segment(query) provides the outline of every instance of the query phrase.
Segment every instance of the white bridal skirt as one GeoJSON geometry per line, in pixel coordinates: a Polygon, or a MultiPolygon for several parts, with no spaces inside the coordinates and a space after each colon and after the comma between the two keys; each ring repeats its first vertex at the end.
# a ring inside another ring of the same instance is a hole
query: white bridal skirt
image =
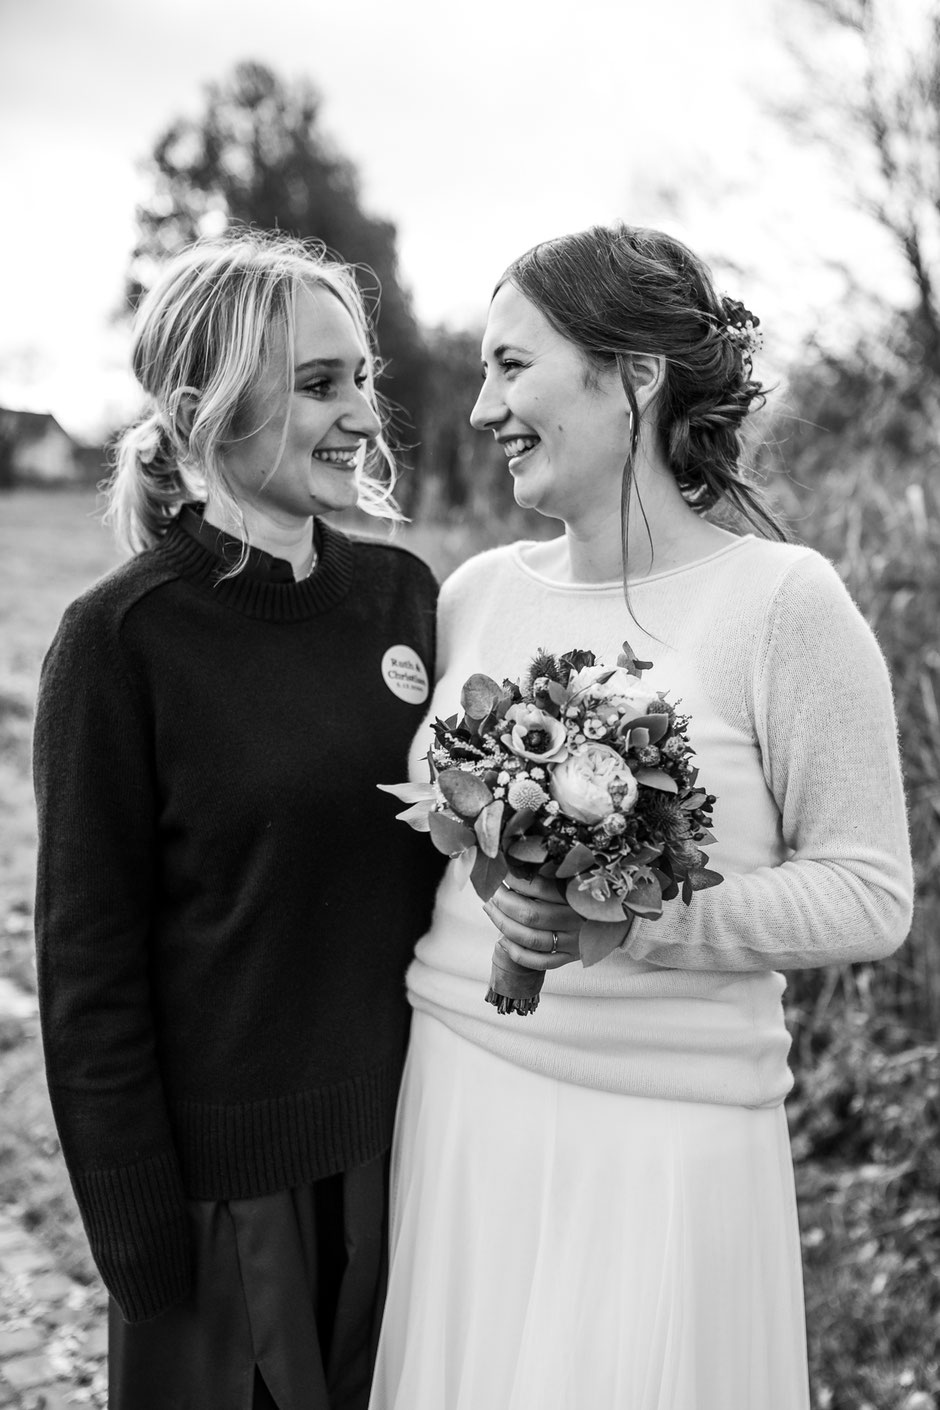
{"type": "Polygon", "coordinates": [[[390,1282],[370,1410],[805,1410],[809,1407],[800,1250],[791,1158],[784,1112],[625,1096],[579,1087],[524,1070],[461,1038],[435,1019],[416,1012],[400,1102],[393,1160],[390,1282]]]}

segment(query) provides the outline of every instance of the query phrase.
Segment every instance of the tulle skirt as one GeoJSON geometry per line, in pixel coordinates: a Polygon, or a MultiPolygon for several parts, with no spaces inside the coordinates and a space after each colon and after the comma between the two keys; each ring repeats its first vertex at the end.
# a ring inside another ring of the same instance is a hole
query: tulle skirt
{"type": "Polygon", "coordinates": [[[806,1410],[809,1405],[800,1252],[791,1158],[783,1108],[753,1109],[617,1095],[568,1084],[518,1068],[452,1033],[437,1019],[416,1013],[400,1101],[393,1161],[390,1283],[369,1410],[806,1410]]]}

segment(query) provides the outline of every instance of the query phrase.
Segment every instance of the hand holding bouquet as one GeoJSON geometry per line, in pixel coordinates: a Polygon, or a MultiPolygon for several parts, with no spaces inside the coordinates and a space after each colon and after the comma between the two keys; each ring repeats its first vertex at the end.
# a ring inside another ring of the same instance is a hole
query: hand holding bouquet
{"type": "MultiPolygon", "coordinates": [[[[399,817],[418,830],[428,831],[436,848],[456,861],[483,901],[488,901],[513,866],[533,868],[558,882],[570,907],[584,918],[579,940],[582,963],[595,964],[621,943],[635,915],[658,920],[663,902],[720,883],[721,875],[707,869],[702,845],[714,840],[709,831],[714,797],[697,787],[686,719],[663,695],[644,687],[641,677],[650,664],[637,661],[626,642],[614,668],[598,664],[590,651],[572,650],[558,657],[539,651],[521,681],[498,684],[486,675],[471,675],[461,691],[462,718],[434,721],[435,741],[428,753],[431,784],[380,786],[412,805],[399,817]]],[[[501,1011],[528,1014],[537,1007],[544,973],[519,966],[497,947],[487,999],[501,1011]]]]}

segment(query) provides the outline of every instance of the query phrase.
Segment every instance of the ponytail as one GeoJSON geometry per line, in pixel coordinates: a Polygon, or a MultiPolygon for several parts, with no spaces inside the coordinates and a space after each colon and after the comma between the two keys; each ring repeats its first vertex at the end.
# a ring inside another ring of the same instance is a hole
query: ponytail
{"type": "Polygon", "coordinates": [[[136,553],[154,547],[184,504],[200,498],[198,484],[193,484],[193,477],[181,470],[181,458],[161,413],[154,411],[124,431],[116,443],[112,456],[113,471],[107,488],[107,506],[103,521],[110,526],[122,547],[136,553]]]}

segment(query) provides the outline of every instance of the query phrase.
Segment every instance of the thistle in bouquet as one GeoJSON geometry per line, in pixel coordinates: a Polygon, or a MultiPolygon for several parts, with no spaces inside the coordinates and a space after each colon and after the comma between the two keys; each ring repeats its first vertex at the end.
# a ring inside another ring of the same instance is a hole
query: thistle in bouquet
{"type": "MultiPolygon", "coordinates": [[[[688,905],[694,892],[718,884],[723,878],[706,866],[714,797],[698,786],[686,716],[660,692],[650,691],[641,678],[651,664],[637,660],[626,641],[614,667],[599,664],[590,650],[572,650],[558,656],[539,650],[521,679],[498,684],[487,675],[472,674],[460,692],[463,715],[434,721],[429,784],[381,786],[412,805],[399,818],[429,835],[436,848],[452,859],[483,901],[488,901],[511,870],[527,869],[555,880],[571,908],[583,918],[579,941],[582,964],[596,964],[622,942],[635,916],[658,920],[664,903],[679,896],[688,905]]],[[[502,1013],[530,1014],[537,1007],[545,973],[518,965],[497,945],[487,998],[502,1013]]]]}

